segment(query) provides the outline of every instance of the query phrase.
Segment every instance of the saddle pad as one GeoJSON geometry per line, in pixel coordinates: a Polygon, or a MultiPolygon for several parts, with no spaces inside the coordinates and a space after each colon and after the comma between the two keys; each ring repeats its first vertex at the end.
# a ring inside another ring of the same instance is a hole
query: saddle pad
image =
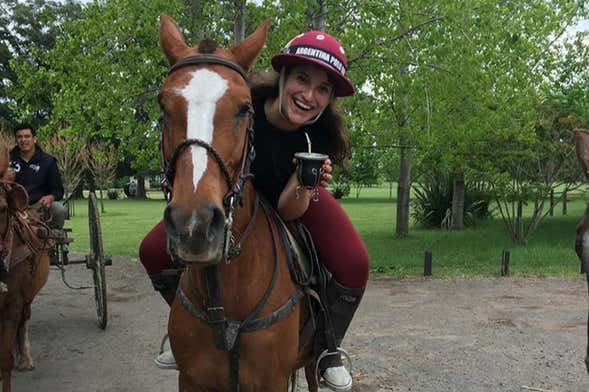
{"type": "Polygon", "coordinates": [[[297,222],[293,222],[291,226],[287,225],[282,219],[278,219],[282,228],[286,234],[289,244],[284,244],[291,247],[294,254],[293,261],[298,264],[298,269],[302,272],[303,276],[303,280],[308,280],[313,270],[311,265],[312,261],[309,256],[310,252],[305,248],[304,242],[300,241],[298,237],[293,234],[293,230],[297,230],[296,229],[297,222]]]}

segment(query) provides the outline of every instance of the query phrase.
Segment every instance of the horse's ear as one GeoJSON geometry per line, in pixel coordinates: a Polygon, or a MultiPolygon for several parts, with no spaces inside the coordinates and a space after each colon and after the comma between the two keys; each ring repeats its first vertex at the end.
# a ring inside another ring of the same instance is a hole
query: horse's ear
{"type": "Polygon", "coordinates": [[[172,18],[162,12],[160,15],[160,45],[169,62],[170,66],[174,64],[181,58],[183,53],[188,49],[183,36],[176,23],[172,18]]]}
{"type": "Polygon", "coordinates": [[[576,155],[579,162],[584,170],[584,174],[589,182],[589,131],[581,129],[575,129],[575,145],[576,155]]]}
{"type": "Polygon", "coordinates": [[[271,19],[266,19],[255,31],[236,46],[231,49],[231,51],[237,59],[237,61],[244,69],[249,70],[253,64],[254,61],[263,48],[266,41],[269,28],[271,24],[271,19]]]}
{"type": "Polygon", "coordinates": [[[9,155],[8,150],[5,145],[0,145],[0,176],[2,176],[5,174],[9,164],[9,155]]]}

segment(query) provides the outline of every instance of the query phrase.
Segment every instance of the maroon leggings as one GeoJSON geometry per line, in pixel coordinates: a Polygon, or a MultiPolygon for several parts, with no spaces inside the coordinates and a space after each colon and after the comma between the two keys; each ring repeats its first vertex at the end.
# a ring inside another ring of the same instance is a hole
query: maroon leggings
{"type": "MultiPolygon", "coordinates": [[[[368,278],[369,264],[368,252],[361,238],[342,208],[329,192],[319,186],[319,196],[318,201],[311,201],[309,207],[301,219],[311,234],[320,260],[333,275],[336,281],[342,285],[353,288],[365,287],[368,278]]],[[[156,275],[164,269],[170,268],[172,261],[166,250],[166,236],[163,221],[160,221],[146,236],[140,246],[139,253],[140,261],[150,275],[156,275]]]]}

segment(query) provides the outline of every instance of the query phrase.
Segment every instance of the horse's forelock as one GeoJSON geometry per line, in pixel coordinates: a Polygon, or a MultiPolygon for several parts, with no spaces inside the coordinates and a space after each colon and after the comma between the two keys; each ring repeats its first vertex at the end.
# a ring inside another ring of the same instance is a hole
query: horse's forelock
{"type": "Polygon", "coordinates": [[[214,40],[210,39],[205,39],[199,43],[198,49],[199,53],[204,54],[214,54],[218,47],[218,45],[214,40]]]}

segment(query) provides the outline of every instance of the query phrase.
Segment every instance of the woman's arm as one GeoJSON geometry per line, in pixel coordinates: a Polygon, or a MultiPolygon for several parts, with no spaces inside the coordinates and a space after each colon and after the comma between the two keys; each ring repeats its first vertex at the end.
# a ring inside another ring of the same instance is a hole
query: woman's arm
{"type": "Polygon", "coordinates": [[[283,220],[288,221],[296,219],[303,215],[307,209],[311,199],[312,191],[300,186],[295,172],[293,173],[279,197],[277,209],[283,220]]]}

